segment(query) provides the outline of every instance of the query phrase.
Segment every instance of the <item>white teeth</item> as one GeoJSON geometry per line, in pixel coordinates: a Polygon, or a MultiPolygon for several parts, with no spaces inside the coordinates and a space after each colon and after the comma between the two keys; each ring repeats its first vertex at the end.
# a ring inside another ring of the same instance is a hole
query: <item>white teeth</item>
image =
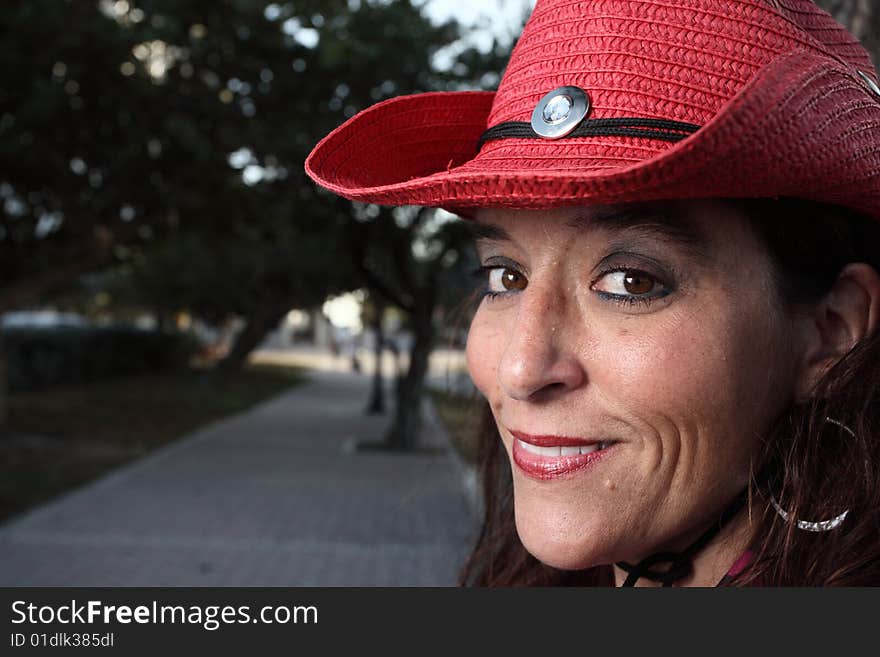
{"type": "Polygon", "coordinates": [[[572,456],[594,452],[602,448],[603,443],[580,446],[570,446],[562,447],[558,446],[542,447],[527,443],[521,440],[517,440],[520,447],[525,451],[543,457],[551,457],[572,456]]]}
{"type": "Polygon", "coordinates": [[[556,446],[554,447],[541,447],[519,440],[518,442],[523,449],[528,452],[536,455],[548,457],[556,457],[561,456],[561,447],[556,446]]]}

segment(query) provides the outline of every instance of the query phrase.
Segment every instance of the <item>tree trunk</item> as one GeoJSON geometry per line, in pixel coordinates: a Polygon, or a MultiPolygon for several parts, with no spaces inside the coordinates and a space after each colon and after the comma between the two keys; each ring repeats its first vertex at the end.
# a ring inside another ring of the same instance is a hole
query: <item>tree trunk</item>
{"type": "Polygon", "coordinates": [[[375,363],[370,400],[367,407],[367,414],[384,414],[385,407],[382,370],[381,369],[385,338],[384,339],[383,322],[385,307],[380,301],[374,301],[375,308],[371,324],[375,335],[374,356],[375,363]]]}
{"type": "Polygon", "coordinates": [[[176,328],[173,321],[171,314],[167,309],[161,308],[157,308],[155,312],[156,331],[160,333],[166,333],[176,328]]]}
{"type": "Polygon", "coordinates": [[[7,398],[8,394],[8,383],[7,362],[4,344],[3,330],[0,327],[0,434],[2,434],[7,425],[8,417],[8,402],[7,398]]]}
{"type": "Polygon", "coordinates": [[[236,337],[231,350],[215,367],[213,373],[215,377],[222,379],[239,373],[245,364],[250,353],[261,344],[268,333],[277,327],[277,326],[289,309],[286,305],[284,306],[261,307],[247,319],[245,326],[236,337]]]}
{"type": "Polygon", "coordinates": [[[422,421],[421,406],[425,379],[429,366],[429,359],[433,345],[434,331],[431,319],[433,312],[433,298],[428,305],[419,307],[413,319],[414,342],[410,352],[410,362],[407,374],[397,380],[395,416],[386,438],[387,446],[392,449],[408,451],[415,450],[418,446],[422,421]]]}

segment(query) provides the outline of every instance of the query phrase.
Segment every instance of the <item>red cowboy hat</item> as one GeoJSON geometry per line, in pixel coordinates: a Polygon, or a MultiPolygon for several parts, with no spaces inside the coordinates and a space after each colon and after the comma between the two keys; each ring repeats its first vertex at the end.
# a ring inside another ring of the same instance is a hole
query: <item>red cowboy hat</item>
{"type": "Polygon", "coordinates": [[[880,217],[880,90],[870,56],[848,32],[809,0],[539,0],[513,53],[497,92],[439,92],[393,98],[359,113],[321,141],[306,160],[306,171],[318,184],[349,199],[387,205],[420,205],[461,209],[490,206],[532,208],[692,197],[796,197],[834,203],[880,217]]]}

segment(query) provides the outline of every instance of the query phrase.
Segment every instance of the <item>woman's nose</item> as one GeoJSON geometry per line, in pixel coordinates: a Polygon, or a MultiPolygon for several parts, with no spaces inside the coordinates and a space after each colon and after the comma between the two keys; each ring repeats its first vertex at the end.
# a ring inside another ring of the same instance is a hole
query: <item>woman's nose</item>
{"type": "Polygon", "coordinates": [[[586,379],[586,373],[577,353],[569,348],[577,338],[573,333],[581,323],[567,318],[562,295],[551,292],[544,293],[527,287],[520,299],[516,319],[510,324],[506,345],[497,371],[501,389],[511,398],[523,401],[536,401],[547,396],[578,388],[586,379]]]}

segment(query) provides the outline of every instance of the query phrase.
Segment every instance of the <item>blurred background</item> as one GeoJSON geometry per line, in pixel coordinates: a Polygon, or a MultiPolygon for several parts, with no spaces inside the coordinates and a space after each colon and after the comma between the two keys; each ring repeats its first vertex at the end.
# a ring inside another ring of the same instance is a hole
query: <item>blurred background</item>
{"type": "MultiPolygon", "coordinates": [[[[480,507],[474,465],[479,403],[467,375],[463,354],[477,264],[459,219],[440,210],[353,204],[318,190],[303,174],[303,161],[317,141],[354,113],[391,96],[434,90],[494,89],[532,0],[296,0],[7,0],[0,5],[0,387],[0,585],[451,585],[475,535],[480,507]]],[[[877,53],[880,11],[870,0],[823,0],[819,2],[877,53]]]]}

